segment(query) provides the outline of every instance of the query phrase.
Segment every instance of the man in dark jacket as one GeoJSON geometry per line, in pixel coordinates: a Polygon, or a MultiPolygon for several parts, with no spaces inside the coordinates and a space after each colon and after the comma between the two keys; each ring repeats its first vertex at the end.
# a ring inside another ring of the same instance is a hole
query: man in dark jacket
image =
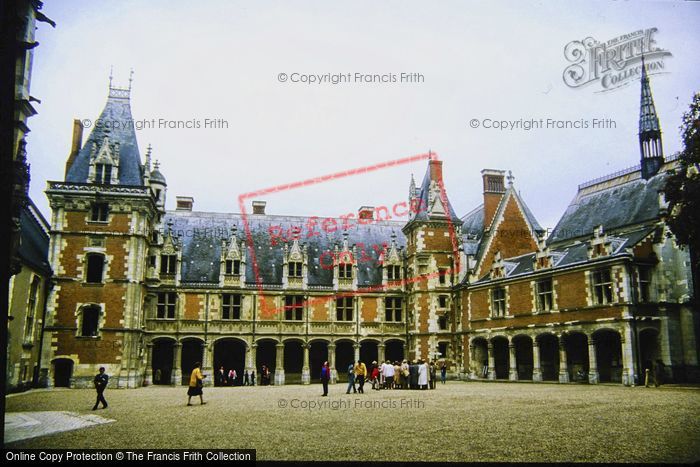
{"type": "Polygon", "coordinates": [[[99,374],[96,375],[94,379],[94,383],[97,394],[97,398],[94,406],[92,410],[97,410],[99,403],[103,403],[103,408],[107,408],[108,405],[103,395],[105,389],[108,383],[109,379],[108,375],[105,372],[105,368],[100,366],[99,370],[99,374]]]}
{"type": "Polygon", "coordinates": [[[656,388],[662,384],[663,384],[664,370],[664,366],[663,362],[659,359],[657,359],[654,366],[654,383],[656,388]]]}
{"type": "Polygon", "coordinates": [[[418,366],[416,361],[415,360],[410,364],[409,369],[409,373],[410,389],[417,389],[418,387],[418,366]]]}

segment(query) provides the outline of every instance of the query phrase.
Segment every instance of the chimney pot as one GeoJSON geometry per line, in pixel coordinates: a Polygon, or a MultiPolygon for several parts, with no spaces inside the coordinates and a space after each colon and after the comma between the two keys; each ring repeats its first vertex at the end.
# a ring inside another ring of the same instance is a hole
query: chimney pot
{"type": "Polygon", "coordinates": [[[358,218],[361,219],[374,219],[374,210],[375,208],[371,206],[363,206],[359,208],[358,213],[358,218]]]}
{"type": "Polygon", "coordinates": [[[192,211],[194,201],[194,197],[184,196],[176,196],[176,210],[181,211],[192,211]]]}
{"type": "Polygon", "coordinates": [[[266,201],[263,201],[257,200],[252,202],[253,212],[253,214],[256,214],[265,215],[266,201]]]}

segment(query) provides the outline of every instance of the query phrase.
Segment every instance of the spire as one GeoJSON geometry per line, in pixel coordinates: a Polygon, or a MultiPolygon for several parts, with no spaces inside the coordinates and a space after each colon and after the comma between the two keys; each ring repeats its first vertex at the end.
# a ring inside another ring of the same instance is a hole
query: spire
{"type": "Polygon", "coordinates": [[[644,58],[642,55],[641,86],[640,111],[639,122],[639,136],[642,177],[647,180],[656,174],[664,162],[661,133],[659,121],[656,111],[646,70],[644,58]]]}

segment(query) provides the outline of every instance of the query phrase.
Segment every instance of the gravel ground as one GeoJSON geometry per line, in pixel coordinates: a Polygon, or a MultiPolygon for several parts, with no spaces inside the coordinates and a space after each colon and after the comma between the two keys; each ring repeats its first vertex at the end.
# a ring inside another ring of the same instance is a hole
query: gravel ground
{"type": "MultiPolygon", "coordinates": [[[[127,390],[106,390],[109,408],[95,413],[117,421],[106,425],[16,442],[8,448],[256,448],[259,460],[350,460],[425,461],[628,462],[696,462],[700,460],[700,389],[663,387],[659,389],[639,387],[469,382],[450,382],[431,391],[372,391],[369,387],[364,395],[345,395],[343,384],[331,386],[329,397],[321,397],[321,385],[265,387],[205,388],[205,405],[186,406],[186,388],[155,387],[127,390]],[[322,403],[333,405],[312,408],[308,406],[322,403]]],[[[7,412],[56,410],[89,413],[94,400],[94,391],[58,389],[36,391],[7,397],[7,412]]]]}

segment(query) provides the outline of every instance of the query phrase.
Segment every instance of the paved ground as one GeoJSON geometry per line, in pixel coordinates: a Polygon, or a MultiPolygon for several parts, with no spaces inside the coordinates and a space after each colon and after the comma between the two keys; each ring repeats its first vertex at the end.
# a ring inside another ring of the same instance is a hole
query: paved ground
{"type": "Polygon", "coordinates": [[[115,421],[93,414],[81,414],[59,411],[38,412],[33,411],[31,412],[15,412],[7,413],[5,419],[5,432],[4,439],[5,443],[28,439],[65,431],[81,429],[104,423],[109,423],[115,421]]]}
{"type": "Polygon", "coordinates": [[[343,385],[331,386],[331,397],[320,397],[320,385],[241,388],[205,388],[205,406],[186,407],[186,388],[152,387],[133,390],[107,390],[108,409],[92,412],[93,392],[89,390],[38,391],[7,397],[7,412],[70,411],[85,415],[96,414],[116,422],[11,443],[8,447],[49,448],[257,448],[258,459],[299,460],[395,460],[498,461],[687,462],[700,461],[700,388],[630,388],[611,386],[468,382],[451,382],[432,391],[368,391],[363,395],[345,395],[343,385]]]}

